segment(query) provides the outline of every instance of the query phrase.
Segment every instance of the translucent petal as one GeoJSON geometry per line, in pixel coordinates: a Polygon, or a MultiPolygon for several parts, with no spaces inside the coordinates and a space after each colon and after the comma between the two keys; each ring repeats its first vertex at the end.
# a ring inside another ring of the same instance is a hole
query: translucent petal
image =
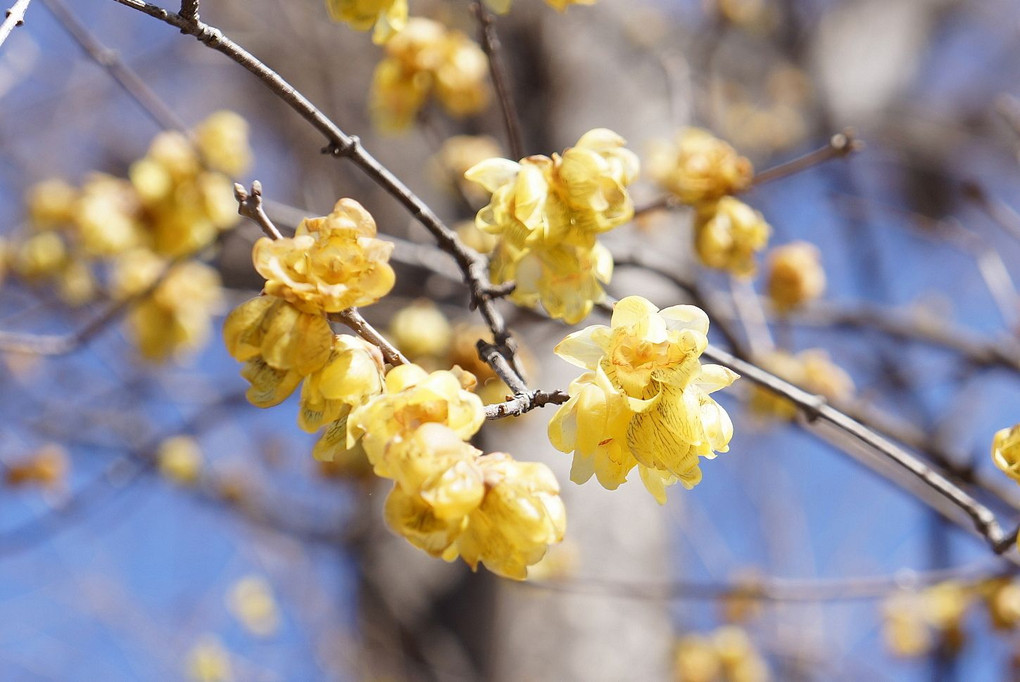
{"type": "Polygon", "coordinates": [[[482,186],[486,191],[493,193],[503,185],[513,182],[522,167],[516,162],[500,158],[492,158],[481,162],[467,170],[464,175],[466,179],[482,186]]]}
{"type": "Polygon", "coordinates": [[[609,328],[603,325],[593,325],[581,330],[570,334],[554,348],[554,353],[574,365],[592,371],[597,368],[602,358],[607,355],[611,333],[609,328]]]}

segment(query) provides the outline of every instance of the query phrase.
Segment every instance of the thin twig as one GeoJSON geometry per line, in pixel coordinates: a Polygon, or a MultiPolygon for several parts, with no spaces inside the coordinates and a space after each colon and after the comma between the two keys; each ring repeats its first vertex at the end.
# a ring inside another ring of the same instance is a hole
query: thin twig
{"type": "Polygon", "coordinates": [[[472,10],[479,24],[479,37],[482,48],[488,58],[492,82],[498,99],[506,130],[511,158],[516,160],[524,157],[520,121],[514,104],[503,56],[502,46],[495,28],[493,16],[480,0],[475,0],[472,4],[472,10]]]}
{"type": "Polygon", "coordinates": [[[343,323],[353,330],[357,335],[380,349],[386,362],[394,366],[404,364],[409,364],[409,360],[379,332],[367,322],[357,309],[353,307],[336,313],[330,314],[329,318],[343,323]]]}
{"type": "Polygon", "coordinates": [[[521,415],[531,410],[549,405],[559,405],[569,401],[569,396],[562,391],[554,391],[550,392],[539,390],[533,390],[513,397],[503,402],[484,406],[486,419],[492,420],[521,415]]]}
{"type": "Polygon", "coordinates": [[[234,196],[238,203],[238,214],[249,219],[257,224],[270,239],[276,240],[282,238],[281,233],[264,211],[262,203],[262,187],[260,182],[256,180],[252,184],[250,192],[238,183],[234,183],[234,196]]]}
{"type": "Polygon", "coordinates": [[[117,52],[106,47],[77,19],[62,0],[42,0],[45,6],[72,38],[86,53],[95,62],[107,71],[110,75],[133,100],[137,102],[140,106],[160,128],[179,131],[188,134],[187,126],[155,93],[144,80],[140,77],[121,60],[117,52]]]}
{"type": "Polygon", "coordinates": [[[15,27],[23,25],[25,14],[31,0],[17,0],[11,8],[6,11],[6,16],[0,27],[0,46],[4,43],[15,27]]]}
{"type": "Polygon", "coordinates": [[[752,180],[752,186],[756,186],[793,175],[807,169],[833,159],[842,158],[863,148],[863,143],[856,139],[854,130],[848,128],[843,131],[832,136],[826,146],[785,163],[767,169],[756,174],[752,180]]]}

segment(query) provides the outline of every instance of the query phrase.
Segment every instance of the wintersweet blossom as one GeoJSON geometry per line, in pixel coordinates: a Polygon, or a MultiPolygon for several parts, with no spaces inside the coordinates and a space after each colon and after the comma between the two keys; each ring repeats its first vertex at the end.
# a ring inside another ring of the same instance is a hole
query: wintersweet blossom
{"type": "Polygon", "coordinates": [[[467,525],[457,542],[457,549],[465,561],[474,569],[480,561],[494,573],[516,579],[524,579],[527,575],[527,567],[541,560],[550,545],[561,541],[565,533],[566,515],[555,477],[545,464],[517,461],[505,453],[493,453],[480,458],[478,465],[481,469],[485,485],[484,499],[468,517],[467,525]]]}
{"type": "Polygon", "coordinates": [[[798,241],[775,248],[770,254],[766,284],[768,296],[777,309],[784,312],[792,310],[819,298],[824,292],[826,284],[825,272],[821,262],[821,253],[817,247],[807,242],[798,241]]]}
{"type": "Polygon", "coordinates": [[[463,117],[482,111],[489,101],[487,56],[477,44],[461,32],[448,29],[438,22],[418,17],[409,20],[404,29],[385,44],[387,56],[375,68],[369,100],[373,121],[381,130],[398,131],[413,125],[418,113],[430,97],[434,97],[450,116],[463,117]]]}
{"type": "Polygon", "coordinates": [[[399,448],[391,447],[393,440],[405,441],[423,424],[433,422],[444,424],[465,442],[478,431],[485,419],[483,406],[479,397],[463,389],[457,374],[446,369],[429,373],[413,363],[393,367],[386,375],[384,393],[353,411],[348,419],[349,445],[360,439],[377,475],[395,479],[398,470],[399,448]]]}
{"type": "Polygon", "coordinates": [[[256,270],[266,278],[265,293],[285,300],[307,312],[337,312],[351,307],[371,304],[390,291],[395,281],[395,275],[388,262],[394,244],[375,238],[376,226],[374,219],[358,202],[347,198],[339,200],[330,214],[324,217],[302,220],[293,238],[270,239],[264,236],[253,246],[253,259],[256,270]]]}
{"type": "Polygon", "coordinates": [[[998,468],[1011,478],[1020,483],[1020,424],[1000,430],[994,434],[992,445],[992,458],[998,468]]]}
{"type": "Polygon", "coordinates": [[[755,255],[767,246],[771,228],[761,213],[739,200],[726,195],[714,203],[701,204],[694,215],[695,249],[703,265],[727,271],[744,278],[753,275],[756,269],[755,255]]]}
{"type": "Polygon", "coordinates": [[[678,481],[690,489],[701,480],[699,457],[711,458],[727,450],[733,427],[726,412],[709,394],[733,383],[738,376],[720,365],[702,365],[698,359],[707,345],[708,318],[698,307],[682,305],[660,310],[642,297],[630,296],[616,303],[610,326],[595,325],[569,335],[554,350],[567,361],[589,371],[570,384],[570,400],[561,406],[549,424],[549,439],[558,450],[575,453],[570,479],[581,484],[595,474],[602,486],[613,489],[623,482],[633,466],[638,466],[643,482],[658,501],[665,502],[665,487],[678,481]]]}
{"type": "Polygon", "coordinates": [[[333,20],[345,22],[356,30],[366,31],[374,27],[373,40],[376,44],[383,44],[404,28],[408,21],[408,0],[326,0],[327,8],[333,20]]]}
{"type": "Polygon", "coordinates": [[[350,410],[382,392],[384,362],[380,350],[375,346],[359,338],[347,335],[333,335],[330,353],[324,365],[305,377],[301,389],[298,423],[301,428],[309,432],[315,432],[327,423],[335,421],[350,410]]]}
{"type": "Polygon", "coordinates": [[[594,129],[582,136],[576,145],[550,157],[533,155],[518,162],[496,158],[486,160],[469,169],[464,176],[491,193],[491,201],[476,214],[477,229],[500,238],[494,253],[490,275],[494,282],[515,281],[517,286],[510,297],[519,304],[533,306],[541,302],[550,315],[573,324],[583,319],[604,295],[602,287],[612,276],[612,258],[596,239],[598,235],[628,222],[633,216],[633,203],[626,188],[636,179],[640,167],[637,157],[624,146],[625,140],[608,129],[594,129]]]}
{"type": "Polygon", "coordinates": [[[650,162],[650,174],[665,189],[685,203],[693,205],[706,201],[714,201],[724,196],[744,190],[749,186],[753,175],[753,166],[748,159],[738,154],[734,148],[705,130],[697,128],[683,128],[676,136],[673,142],[659,145],[653,153],[650,162]]]}

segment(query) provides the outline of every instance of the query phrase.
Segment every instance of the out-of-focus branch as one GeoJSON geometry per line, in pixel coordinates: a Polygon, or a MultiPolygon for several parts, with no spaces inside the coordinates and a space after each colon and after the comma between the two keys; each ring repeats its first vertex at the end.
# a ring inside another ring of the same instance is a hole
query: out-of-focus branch
{"type": "Polygon", "coordinates": [[[756,173],[752,181],[752,186],[758,186],[762,184],[790,176],[830,160],[845,157],[863,148],[863,143],[856,138],[854,129],[847,128],[831,137],[827,145],[795,159],[756,173]]]}
{"type": "Polygon", "coordinates": [[[893,575],[826,579],[787,579],[770,576],[758,576],[730,582],[707,582],[677,581],[654,584],[581,577],[559,580],[531,580],[513,584],[521,589],[534,589],[581,594],[601,595],[634,599],[663,600],[712,601],[735,599],[763,602],[791,602],[795,603],[859,601],[881,599],[897,591],[920,589],[949,581],[960,581],[974,583],[1017,573],[1017,567],[999,560],[993,563],[985,562],[946,569],[923,571],[901,571],[893,575]]]}
{"type": "Polygon", "coordinates": [[[479,24],[479,37],[482,48],[488,58],[492,82],[498,99],[506,130],[511,158],[515,160],[523,158],[524,154],[522,140],[520,120],[514,103],[503,57],[502,47],[495,28],[493,16],[480,0],[475,0],[472,4],[472,11],[479,24]]]}
{"type": "Polygon", "coordinates": [[[45,6],[72,38],[93,61],[106,70],[109,74],[121,87],[150,117],[160,128],[177,130],[188,135],[187,126],[155,93],[144,80],[121,60],[117,52],[106,47],[78,20],[62,0],[42,0],[45,6]]]}
{"type": "Polygon", "coordinates": [[[17,0],[6,12],[5,20],[0,25],[0,46],[4,43],[15,27],[23,25],[26,11],[32,0],[17,0]]]}

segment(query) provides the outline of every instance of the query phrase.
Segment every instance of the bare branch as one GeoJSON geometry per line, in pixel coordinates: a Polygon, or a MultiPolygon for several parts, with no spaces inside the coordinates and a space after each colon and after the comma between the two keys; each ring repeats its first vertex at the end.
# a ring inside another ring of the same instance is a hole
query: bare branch
{"type": "Polygon", "coordinates": [[[0,46],[4,43],[15,27],[23,25],[25,14],[31,0],[17,0],[6,12],[6,16],[4,20],[0,25],[0,46]]]}
{"type": "Polygon", "coordinates": [[[485,406],[485,418],[491,420],[514,416],[519,416],[534,409],[549,405],[559,405],[564,403],[570,398],[567,394],[561,391],[548,392],[539,390],[533,390],[516,396],[504,402],[485,406]]]}
{"type": "Polygon", "coordinates": [[[250,192],[238,183],[234,183],[234,196],[238,203],[238,214],[256,223],[263,231],[267,237],[274,240],[282,238],[280,231],[273,223],[263,209],[262,194],[262,187],[260,182],[256,180],[252,184],[250,192]]]}
{"type": "Polygon", "coordinates": [[[472,4],[472,10],[479,24],[479,37],[482,48],[488,58],[492,82],[499,102],[507,134],[510,153],[513,160],[520,160],[524,155],[520,121],[515,108],[503,57],[501,43],[495,28],[493,16],[480,0],[475,0],[472,4]]]}
{"type": "Polygon", "coordinates": [[[833,159],[845,157],[863,148],[863,143],[857,139],[853,129],[847,128],[831,137],[828,145],[785,163],[756,173],[752,181],[752,186],[756,186],[793,175],[812,167],[833,159]]]}
{"type": "Polygon", "coordinates": [[[380,333],[367,322],[356,308],[352,307],[338,313],[329,314],[329,318],[343,323],[353,330],[359,337],[380,348],[386,362],[394,366],[404,364],[409,364],[409,360],[380,333]]]}
{"type": "Polygon", "coordinates": [[[182,0],[179,13],[182,18],[186,20],[195,21],[199,20],[199,0],[182,0]]]}
{"type": "Polygon", "coordinates": [[[993,512],[980,503],[954,483],[912,454],[828,404],[824,397],[807,392],[746,361],[740,359],[709,344],[704,356],[729,368],[751,381],[789,400],[798,408],[808,423],[819,421],[826,422],[876,451],[912,474],[968,515],[978,534],[983,537],[996,553],[1003,553],[1011,547],[1015,539],[1015,534],[1011,537],[1003,532],[993,512]]]}
{"type": "Polygon", "coordinates": [[[175,130],[188,134],[187,126],[155,93],[144,80],[123,63],[117,52],[106,47],[77,19],[62,0],[43,0],[44,5],[74,40],[87,54],[93,61],[106,70],[128,95],[138,103],[141,107],[160,128],[175,130]]]}

